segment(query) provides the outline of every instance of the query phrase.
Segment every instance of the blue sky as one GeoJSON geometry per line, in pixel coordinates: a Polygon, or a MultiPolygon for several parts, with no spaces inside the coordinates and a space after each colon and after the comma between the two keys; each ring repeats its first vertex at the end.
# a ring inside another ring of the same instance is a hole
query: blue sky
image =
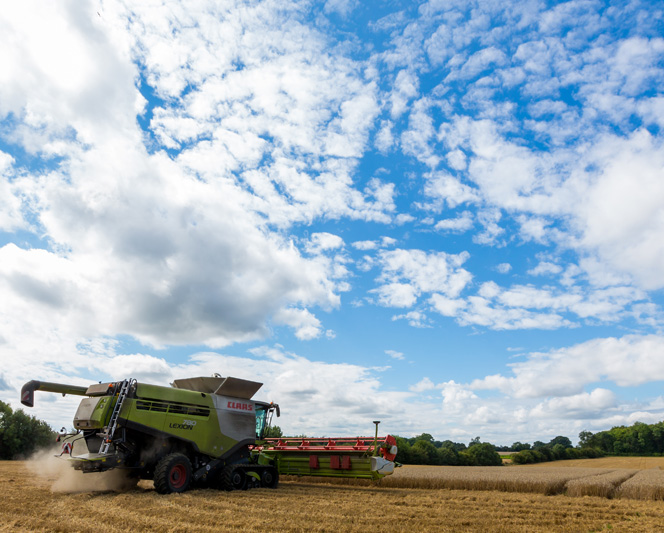
{"type": "MultiPolygon", "coordinates": [[[[476,436],[500,444],[538,440],[664,418],[663,299],[664,275],[664,95],[664,10],[658,2],[366,2],[331,0],[324,2],[23,2],[0,13],[0,206],[0,398],[17,407],[20,387],[29,379],[81,383],[130,377],[164,384],[181,377],[219,373],[263,381],[258,397],[282,404],[281,428],[292,434],[335,435],[371,433],[373,419],[383,420],[383,431],[406,436],[423,432],[465,443],[476,436]]],[[[70,424],[77,400],[43,394],[32,412],[57,427],[70,424]]]]}

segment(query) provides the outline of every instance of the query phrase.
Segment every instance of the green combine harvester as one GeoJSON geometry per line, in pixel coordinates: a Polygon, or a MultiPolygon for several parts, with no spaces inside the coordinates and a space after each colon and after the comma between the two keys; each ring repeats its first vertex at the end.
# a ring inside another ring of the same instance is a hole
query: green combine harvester
{"type": "Polygon", "coordinates": [[[92,385],[88,387],[36,381],[27,382],[21,390],[21,403],[33,408],[35,390],[84,396],[74,417],[75,433],[61,433],[62,454],[76,469],[85,472],[102,472],[115,468],[124,469],[135,479],[152,479],[157,493],[183,492],[195,486],[233,490],[257,487],[276,488],[280,475],[316,476],[379,479],[393,472],[397,450],[395,437],[378,438],[378,421],[375,437],[317,439],[263,438],[274,414],[280,415],[279,405],[251,400],[262,384],[244,379],[215,376],[176,380],[168,387],[140,383],[133,379],[92,385]],[[82,443],[85,453],[78,453],[82,443]]]}

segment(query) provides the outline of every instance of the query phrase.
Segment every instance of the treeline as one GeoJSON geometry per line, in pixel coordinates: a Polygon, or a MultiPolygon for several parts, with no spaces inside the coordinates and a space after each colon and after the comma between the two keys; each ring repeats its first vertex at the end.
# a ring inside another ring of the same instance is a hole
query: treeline
{"type": "Polygon", "coordinates": [[[519,442],[514,443],[511,448],[515,453],[511,455],[511,459],[514,464],[524,464],[553,461],[567,459],[597,458],[605,455],[600,450],[586,446],[573,447],[569,438],[562,436],[558,436],[547,443],[538,440],[531,446],[527,443],[523,444],[519,442]]]}
{"type": "Polygon", "coordinates": [[[27,414],[20,410],[13,411],[10,405],[0,401],[0,460],[9,460],[23,457],[27,457],[39,449],[53,445],[56,435],[47,423],[27,414]]]}
{"type": "Polygon", "coordinates": [[[484,466],[502,466],[502,459],[492,444],[485,442],[481,442],[479,437],[472,439],[468,446],[462,443],[455,443],[450,440],[436,441],[430,434],[424,433],[418,436],[410,438],[396,437],[398,450],[396,461],[403,464],[432,465],[484,466]]]}
{"type": "Polygon", "coordinates": [[[664,455],[664,421],[653,424],[647,424],[640,422],[636,422],[631,426],[616,426],[609,430],[599,432],[594,434],[588,431],[584,431],[579,434],[580,446],[594,448],[610,455],[664,455]]]}

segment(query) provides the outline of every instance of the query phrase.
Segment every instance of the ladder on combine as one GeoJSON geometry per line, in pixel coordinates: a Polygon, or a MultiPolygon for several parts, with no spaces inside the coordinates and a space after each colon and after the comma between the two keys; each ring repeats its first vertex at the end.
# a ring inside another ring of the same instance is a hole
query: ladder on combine
{"type": "Polygon", "coordinates": [[[99,454],[107,454],[115,432],[117,427],[119,415],[123,404],[132,385],[136,383],[136,379],[127,379],[118,383],[120,383],[120,388],[118,392],[118,396],[108,424],[106,433],[102,434],[102,443],[100,447],[99,454]]]}

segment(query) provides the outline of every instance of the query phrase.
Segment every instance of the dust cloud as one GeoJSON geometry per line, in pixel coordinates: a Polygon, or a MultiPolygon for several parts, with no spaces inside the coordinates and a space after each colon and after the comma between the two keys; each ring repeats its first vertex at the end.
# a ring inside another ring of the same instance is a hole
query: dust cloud
{"type": "Polygon", "coordinates": [[[32,474],[51,483],[51,492],[70,493],[107,491],[123,492],[131,489],[136,486],[138,479],[129,477],[127,470],[115,469],[98,473],[85,473],[75,470],[67,459],[67,454],[60,457],[54,456],[60,453],[60,447],[39,452],[34,455],[25,463],[32,474]]]}

